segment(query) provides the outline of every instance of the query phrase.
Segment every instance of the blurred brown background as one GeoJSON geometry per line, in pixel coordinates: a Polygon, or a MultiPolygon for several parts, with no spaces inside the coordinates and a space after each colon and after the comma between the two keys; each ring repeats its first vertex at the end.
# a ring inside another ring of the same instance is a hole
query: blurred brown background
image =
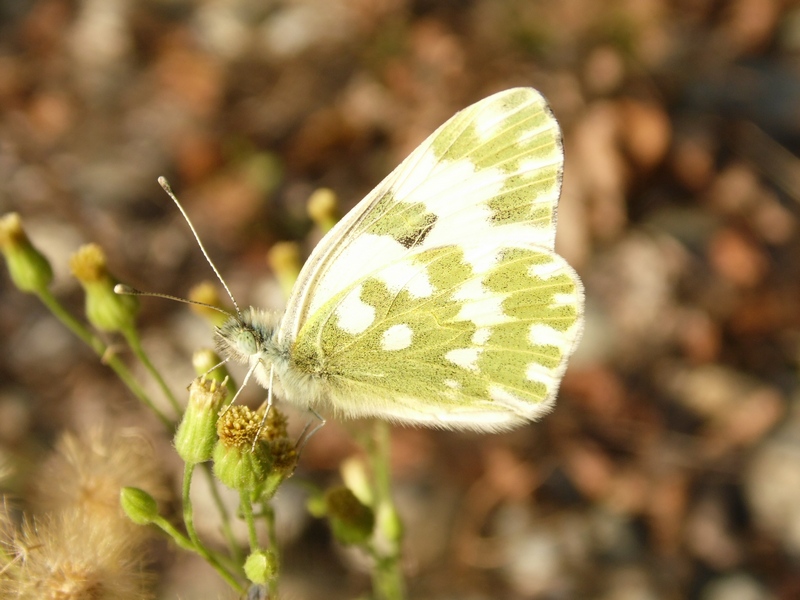
{"type": "MultiPolygon", "coordinates": [[[[82,242],[100,242],[117,277],[139,288],[180,295],[212,274],[176,210],[155,181],[167,175],[240,303],[279,308],[283,299],[264,257],[276,240],[299,240],[306,254],[319,237],[305,214],[305,199],[320,185],[334,189],[349,209],[431,131],[459,108],[501,89],[524,84],[543,91],[564,129],[567,163],[559,226],[559,249],[585,278],[587,298],[587,333],[565,379],[556,411],[541,422],[511,433],[489,436],[397,428],[394,437],[394,478],[400,510],[406,519],[410,599],[778,600],[800,598],[800,238],[798,231],[800,112],[800,4],[787,0],[204,0],[3,0],[0,4],[0,213],[18,210],[32,239],[53,261],[56,294],[80,315],[82,292],[68,273],[67,258],[82,242]]],[[[179,482],[180,466],[154,420],[101,364],[34,300],[13,289],[5,272],[0,279],[0,459],[17,473],[2,485],[24,505],[27,476],[62,432],[98,424],[149,429],[165,471],[179,482]]],[[[307,447],[297,475],[275,502],[285,546],[285,598],[355,598],[369,586],[356,558],[335,547],[325,526],[303,515],[302,479],[332,484],[341,461],[355,451],[345,427],[330,423],[307,447]]],[[[192,379],[191,352],[212,342],[208,327],[183,305],[145,298],[140,321],[146,347],[179,392],[192,379]]],[[[224,588],[207,566],[160,548],[154,554],[162,598],[226,598],[224,588]]]]}

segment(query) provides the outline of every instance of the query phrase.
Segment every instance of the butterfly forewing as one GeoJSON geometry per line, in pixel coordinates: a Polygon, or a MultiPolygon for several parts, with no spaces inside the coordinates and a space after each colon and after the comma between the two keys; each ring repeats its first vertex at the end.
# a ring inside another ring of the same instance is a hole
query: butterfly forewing
{"type": "Polygon", "coordinates": [[[347,215],[317,246],[302,271],[289,302],[280,329],[280,340],[288,342],[297,337],[304,322],[336,295],[371,273],[409,255],[469,240],[479,240],[490,245],[514,242],[551,249],[554,245],[556,209],[560,188],[563,158],[559,129],[547,104],[537,91],[527,88],[516,88],[493,95],[459,112],[431,135],[369,195],[347,215]]]}

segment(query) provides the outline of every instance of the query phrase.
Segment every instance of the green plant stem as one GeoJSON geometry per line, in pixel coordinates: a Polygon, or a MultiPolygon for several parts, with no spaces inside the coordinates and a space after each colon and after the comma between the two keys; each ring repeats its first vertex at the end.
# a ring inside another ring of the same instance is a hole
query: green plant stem
{"type": "Polygon", "coordinates": [[[207,478],[210,491],[215,505],[220,515],[222,532],[229,546],[231,557],[234,563],[239,565],[243,564],[244,558],[241,547],[237,541],[233,531],[230,514],[226,507],[219,490],[219,481],[214,477],[212,467],[210,461],[202,464],[203,470],[207,478]]]}
{"type": "Polygon", "coordinates": [[[398,568],[398,562],[396,557],[379,556],[373,551],[372,555],[375,561],[375,566],[372,574],[373,588],[376,598],[383,600],[405,600],[405,595],[404,590],[405,586],[404,579],[398,568]]]}
{"type": "Polygon", "coordinates": [[[182,500],[184,524],[190,539],[197,548],[199,553],[203,554],[203,546],[198,537],[193,521],[193,508],[190,495],[191,483],[195,465],[186,463],[184,467],[184,473],[182,489],[182,500]]]}
{"type": "Polygon", "coordinates": [[[136,397],[152,410],[166,428],[171,435],[174,429],[174,423],[161,410],[157,408],[144,390],[121,360],[114,355],[108,353],[108,346],[68,312],[48,290],[40,290],[37,294],[40,299],[56,318],[85,343],[111,368],[136,397]]]}
{"type": "Polygon", "coordinates": [[[249,542],[251,552],[259,548],[254,514],[252,504],[250,500],[249,491],[240,493],[240,504],[243,516],[248,529],[249,542]]]}
{"type": "Polygon", "coordinates": [[[182,488],[182,500],[184,524],[189,538],[194,546],[194,550],[211,563],[213,559],[211,553],[204,545],[200,539],[194,526],[193,515],[193,507],[190,494],[191,488],[191,483],[195,467],[195,465],[186,463],[184,467],[184,474],[182,488]]]}
{"type": "MultiPolygon", "coordinates": [[[[262,502],[262,511],[267,529],[270,549],[277,560],[277,565],[281,564],[279,548],[277,537],[277,533],[275,525],[275,513],[273,508],[269,501],[266,500],[262,502]]],[[[279,577],[277,576],[270,579],[268,584],[269,594],[269,598],[278,598],[278,585],[279,577]]]]}
{"type": "MultiPolygon", "coordinates": [[[[372,553],[376,563],[372,574],[373,586],[376,597],[382,600],[402,600],[405,596],[405,585],[400,566],[400,542],[396,534],[382,535],[381,550],[372,547],[372,553]]],[[[374,481],[375,503],[374,508],[378,509],[379,513],[383,510],[389,510],[396,514],[391,493],[390,446],[390,425],[384,420],[374,420],[373,425],[373,437],[367,445],[367,452],[371,459],[374,481]]],[[[377,534],[387,533],[378,530],[377,534]]],[[[382,524],[379,518],[378,525],[382,524]]]]}
{"type": "Polygon", "coordinates": [[[278,546],[277,533],[275,527],[275,511],[269,501],[262,501],[262,512],[268,533],[268,541],[274,552],[278,546]]]}
{"type": "Polygon", "coordinates": [[[183,413],[182,408],[160,373],[150,360],[143,348],[138,334],[134,328],[122,330],[123,335],[133,352],[155,380],[175,412],[178,417],[183,413]]]}
{"type": "MultiPolygon", "coordinates": [[[[201,556],[228,582],[236,581],[235,577],[226,569],[212,552],[207,549],[199,538],[194,526],[193,517],[193,509],[190,494],[192,477],[194,470],[194,465],[186,464],[184,469],[184,473],[182,489],[182,498],[184,523],[191,543],[193,547],[191,549],[201,556]]],[[[241,591],[242,587],[237,583],[237,590],[241,591]]]]}
{"type": "MultiPolygon", "coordinates": [[[[159,517],[153,521],[159,528],[172,538],[175,543],[182,549],[202,554],[191,540],[179,532],[175,527],[162,517],[159,517]]],[[[242,584],[217,561],[212,556],[210,561],[206,556],[203,556],[215,569],[224,580],[238,593],[243,593],[245,588],[242,584]]]]}
{"type": "Polygon", "coordinates": [[[390,427],[388,422],[379,419],[373,420],[373,450],[371,453],[373,473],[375,480],[375,484],[376,498],[383,501],[387,501],[391,502],[391,479],[390,462],[391,442],[390,427]]]}

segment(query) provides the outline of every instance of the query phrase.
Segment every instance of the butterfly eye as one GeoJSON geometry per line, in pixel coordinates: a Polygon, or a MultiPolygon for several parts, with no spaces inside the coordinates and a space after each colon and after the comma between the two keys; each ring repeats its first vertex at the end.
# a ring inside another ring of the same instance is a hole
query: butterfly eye
{"type": "Polygon", "coordinates": [[[258,343],[254,331],[247,329],[243,329],[239,331],[235,341],[237,349],[241,351],[244,355],[248,356],[256,354],[259,350],[258,343]]]}

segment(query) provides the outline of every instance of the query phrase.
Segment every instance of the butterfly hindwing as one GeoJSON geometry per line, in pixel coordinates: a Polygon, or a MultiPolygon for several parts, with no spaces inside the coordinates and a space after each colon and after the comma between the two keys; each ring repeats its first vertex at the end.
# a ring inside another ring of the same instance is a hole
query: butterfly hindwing
{"type": "Polygon", "coordinates": [[[347,416],[381,416],[405,422],[483,430],[499,429],[528,421],[547,411],[552,404],[568,358],[581,332],[582,288],[576,273],[557,255],[547,248],[509,244],[492,245],[476,241],[457,245],[445,245],[410,254],[368,275],[330,299],[304,324],[292,348],[293,368],[326,380],[329,400],[334,410],[347,416]]]}

